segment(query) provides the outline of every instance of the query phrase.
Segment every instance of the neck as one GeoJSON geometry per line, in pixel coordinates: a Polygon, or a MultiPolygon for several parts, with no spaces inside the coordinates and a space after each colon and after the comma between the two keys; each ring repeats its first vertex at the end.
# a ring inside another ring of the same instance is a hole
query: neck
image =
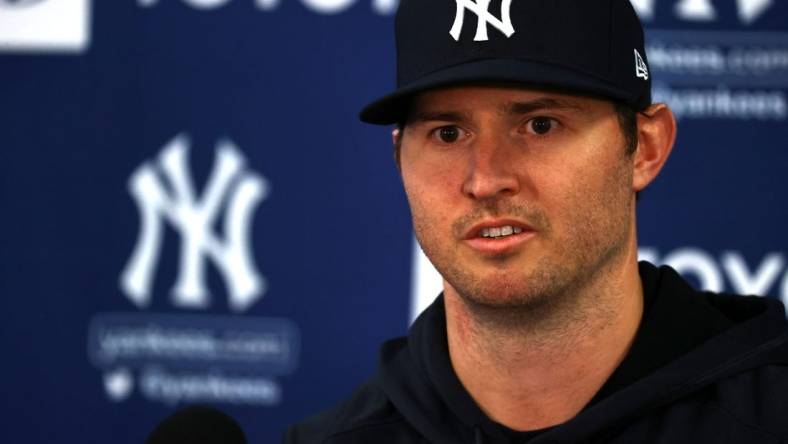
{"type": "Polygon", "coordinates": [[[453,367],[463,385],[486,414],[493,420],[515,430],[536,430],[565,422],[575,416],[593,397],[625,357],[635,337],[643,311],[642,290],[634,246],[626,255],[611,262],[608,267],[569,295],[555,295],[560,302],[541,309],[503,310],[472,305],[466,301],[446,282],[444,286],[449,351],[453,367]]]}

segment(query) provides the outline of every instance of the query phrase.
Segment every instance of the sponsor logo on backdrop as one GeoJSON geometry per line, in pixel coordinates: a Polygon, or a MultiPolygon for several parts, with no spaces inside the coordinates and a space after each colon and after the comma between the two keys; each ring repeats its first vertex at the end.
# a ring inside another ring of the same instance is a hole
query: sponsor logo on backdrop
{"type": "MultiPolygon", "coordinates": [[[[788,264],[785,254],[780,252],[769,252],[754,266],[747,262],[741,252],[727,250],[715,256],[702,249],[694,247],[686,247],[662,253],[655,247],[639,247],[639,260],[645,260],[658,265],[664,264],[669,265],[700,289],[718,292],[727,291],[740,294],[778,297],[788,305],[788,264]]],[[[435,298],[443,289],[441,277],[424,254],[418,243],[414,240],[414,252],[412,276],[411,322],[415,319],[435,298]]]]}
{"type": "Polygon", "coordinates": [[[773,0],[730,0],[735,7],[739,28],[722,31],[711,31],[688,29],[656,29],[654,21],[658,7],[672,7],[674,16],[683,22],[700,24],[720,22],[720,14],[715,2],[708,0],[630,0],[646,26],[647,54],[654,78],[654,100],[667,102],[679,119],[697,119],[783,121],[788,119],[788,99],[784,93],[788,83],[788,33],[757,31],[754,27],[777,3],[773,0]]]}
{"type": "MultiPolygon", "coordinates": [[[[718,17],[717,10],[712,0],[629,0],[643,21],[649,21],[653,19],[655,15],[657,5],[668,5],[672,4],[675,15],[682,20],[691,21],[715,21],[718,17]]],[[[736,0],[735,4],[737,11],[739,20],[746,24],[751,23],[765,13],[776,2],[773,0],[736,0]]]]}
{"type": "Polygon", "coordinates": [[[98,313],[91,321],[88,336],[88,352],[91,362],[103,372],[103,384],[108,400],[115,402],[125,401],[135,393],[150,401],[170,404],[203,402],[271,406],[281,402],[282,392],[277,378],[292,373],[297,365],[300,338],[297,326],[289,319],[242,316],[265,294],[266,280],[255,265],[252,243],[255,211],[269,195],[270,187],[265,178],[249,168],[240,148],[227,138],[216,143],[214,163],[204,186],[198,188],[193,181],[188,156],[191,144],[186,134],[180,134],[165,145],[155,160],[144,162],[131,173],[128,184],[129,195],[138,208],[140,219],[138,237],[125,268],[119,272],[119,286],[123,294],[139,311],[124,313],[98,313]],[[159,269],[168,225],[179,239],[178,268],[174,276],[168,276],[159,269]],[[179,312],[165,313],[148,312],[156,296],[156,279],[173,282],[168,303],[179,312]],[[234,315],[219,315],[206,275],[210,265],[222,276],[223,287],[213,289],[225,294],[228,308],[234,315]]]}
{"type": "Polygon", "coordinates": [[[0,0],[0,52],[67,53],[82,53],[90,46],[90,0],[0,0]]]}
{"type": "Polygon", "coordinates": [[[668,102],[679,118],[697,118],[737,120],[785,121],[788,116],[788,100],[784,92],[788,84],[788,33],[681,31],[652,31],[648,51],[649,61],[655,73],[654,95],[656,100],[668,102]]]}
{"type": "MultiPolygon", "coordinates": [[[[736,11],[734,23],[722,23],[722,2],[709,0],[629,0],[646,26],[648,68],[642,54],[636,56],[636,75],[641,78],[653,77],[654,101],[669,103],[678,119],[698,119],[756,121],[788,121],[788,98],[785,91],[788,86],[788,33],[757,31],[758,22],[779,4],[776,0],[727,0],[727,5],[736,11]],[[720,23],[725,30],[712,31],[696,29],[700,26],[707,28],[709,23],[720,23]],[[656,21],[658,17],[666,17],[665,10],[673,23],[668,29],[656,21]]],[[[455,0],[456,15],[450,34],[457,42],[467,24],[465,18],[469,13],[476,16],[468,20],[476,23],[475,41],[487,41],[490,26],[508,37],[515,32],[510,19],[511,0],[502,0],[499,18],[491,10],[491,0],[455,0]]],[[[379,15],[393,15],[398,7],[399,0],[298,0],[301,5],[314,13],[330,15],[340,14],[358,6],[366,5],[379,15]]],[[[136,0],[140,6],[152,8],[161,4],[178,2],[199,10],[214,10],[242,0],[136,0]]],[[[280,8],[283,0],[249,0],[259,11],[274,12],[280,8]]]]}
{"type": "Polygon", "coordinates": [[[512,36],[515,32],[511,19],[510,12],[512,0],[502,0],[501,7],[501,19],[497,18],[489,12],[489,8],[490,0],[456,0],[456,14],[454,22],[450,32],[455,41],[459,41],[463,27],[466,10],[476,15],[477,28],[474,41],[488,41],[488,34],[487,29],[489,25],[493,26],[508,38],[512,36]]]}
{"type": "Polygon", "coordinates": [[[694,282],[698,288],[715,292],[730,291],[738,294],[780,297],[784,302],[788,302],[788,269],[786,265],[786,256],[779,252],[769,252],[757,263],[752,266],[745,259],[742,253],[735,251],[724,251],[716,255],[696,247],[684,247],[662,253],[658,249],[651,247],[639,247],[639,258],[656,264],[668,264],[688,279],[694,282]]]}
{"type": "MultiPolygon", "coordinates": [[[[634,8],[645,22],[652,20],[656,14],[657,7],[672,6],[675,15],[678,19],[691,22],[704,21],[713,21],[718,18],[717,9],[712,0],[630,0],[634,8]]],[[[343,12],[361,3],[369,3],[373,11],[382,15],[391,15],[395,13],[400,0],[301,0],[299,1],[311,11],[322,14],[335,14],[343,12]]],[[[260,10],[269,11],[278,9],[284,0],[136,0],[139,5],[145,7],[150,7],[165,3],[178,2],[199,10],[210,10],[224,7],[235,2],[246,1],[254,4],[260,10]]],[[[735,0],[735,4],[740,21],[745,24],[750,24],[767,12],[769,8],[775,4],[776,0],[735,0]]],[[[506,19],[499,20],[489,14],[488,9],[491,0],[455,0],[459,8],[473,12],[484,21],[491,23],[504,23],[506,19]]],[[[512,0],[501,0],[505,4],[510,4],[512,0]]],[[[508,11],[508,6],[501,11],[508,11]]]]}
{"type": "MultiPolygon", "coordinates": [[[[317,14],[330,15],[338,14],[344,12],[357,5],[361,1],[355,0],[300,0],[300,3],[309,10],[317,14]]],[[[137,0],[138,4],[143,7],[153,7],[163,3],[171,3],[178,2],[186,5],[198,10],[212,10],[220,8],[242,0],[137,0]]],[[[395,12],[399,2],[398,0],[369,0],[372,11],[380,15],[391,15],[395,12]]],[[[283,0],[254,0],[254,4],[257,9],[261,11],[275,11],[280,7],[283,0]]],[[[253,0],[244,0],[251,2],[253,0]]]]}

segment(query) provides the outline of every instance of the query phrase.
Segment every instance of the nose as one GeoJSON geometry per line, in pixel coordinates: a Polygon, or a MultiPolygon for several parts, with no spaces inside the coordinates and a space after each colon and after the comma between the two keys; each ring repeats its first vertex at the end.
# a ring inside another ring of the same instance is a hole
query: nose
{"type": "Polygon", "coordinates": [[[479,139],[469,157],[468,170],[461,189],[465,195],[473,199],[482,200],[498,197],[502,195],[516,195],[520,190],[520,182],[512,149],[503,138],[495,137],[490,137],[483,139],[479,139]]]}

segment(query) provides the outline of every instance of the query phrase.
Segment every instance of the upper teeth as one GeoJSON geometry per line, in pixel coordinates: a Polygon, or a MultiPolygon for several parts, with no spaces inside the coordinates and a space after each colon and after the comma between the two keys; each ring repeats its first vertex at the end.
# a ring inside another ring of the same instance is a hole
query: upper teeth
{"type": "Polygon", "coordinates": [[[519,233],[523,232],[521,227],[506,226],[487,228],[483,228],[481,231],[481,236],[487,238],[497,238],[519,233]]]}

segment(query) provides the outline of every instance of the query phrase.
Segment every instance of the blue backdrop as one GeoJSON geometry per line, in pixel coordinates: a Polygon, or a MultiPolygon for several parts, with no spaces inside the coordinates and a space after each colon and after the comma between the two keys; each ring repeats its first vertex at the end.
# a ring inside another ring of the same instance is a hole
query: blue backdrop
{"type": "MultiPolygon", "coordinates": [[[[140,443],[157,422],[183,404],[212,404],[238,419],[252,443],[278,442],[285,426],[338,401],[375,370],[379,342],[405,332],[414,312],[435,294],[436,276],[422,261],[412,239],[407,207],[392,158],[388,128],[365,126],[355,116],[361,105],[394,87],[393,0],[0,0],[0,348],[3,352],[0,442],[52,443],[59,442],[140,443]]],[[[788,299],[788,239],[785,234],[788,155],[788,3],[774,0],[631,0],[646,25],[649,57],[657,99],[669,101],[679,117],[679,141],[662,176],[643,194],[639,208],[641,256],[672,264],[699,286],[788,299]]]]}

